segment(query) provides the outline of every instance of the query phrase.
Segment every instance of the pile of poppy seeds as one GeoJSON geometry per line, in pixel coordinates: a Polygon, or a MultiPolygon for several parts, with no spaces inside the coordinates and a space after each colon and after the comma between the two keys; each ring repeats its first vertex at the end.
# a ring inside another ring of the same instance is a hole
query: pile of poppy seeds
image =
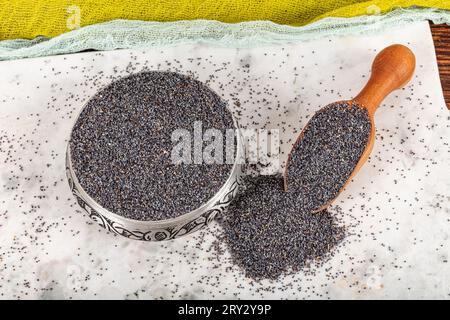
{"type": "MultiPolygon", "coordinates": [[[[184,129],[191,134],[192,154],[194,150],[194,123],[201,120],[202,134],[208,129],[219,129],[225,134],[225,130],[234,128],[232,116],[226,107],[226,103],[215,93],[201,82],[177,73],[152,71],[135,74],[112,83],[90,99],[79,116],[73,129],[69,145],[71,154],[72,167],[81,186],[98,204],[112,212],[130,219],[149,221],[173,218],[189,212],[201,206],[217,193],[229,177],[233,164],[223,163],[202,164],[190,163],[173,163],[171,156],[174,145],[171,134],[176,130],[184,129]]],[[[211,142],[203,141],[203,147],[211,142]]],[[[226,147],[224,142],[223,156],[226,147]]]]}
{"type": "Polygon", "coordinates": [[[332,249],[345,238],[345,228],[339,224],[334,216],[325,210],[316,213],[317,209],[335,198],[351,174],[367,145],[371,130],[371,122],[366,109],[344,103],[329,105],[321,110],[310,120],[301,137],[294,146],[289,157],[285,181],[278,177],[247,177],[245,183],[246,189],[231,205],[227,213],[220,222],[223,228],[223,237],[227,244],[233,261],[244,269],[247,276],[256,279],[277,279],[280,275],[298,271],[323,262],[333,254],[332,249]],[[288,185],[288,190],[284,191],[284,185],[288,185]]]}
{"type": "Polygon", "coordinates": [[[318,259],[325,259],[330,256],[331,249],[344,239],[345,235],[344,227],[340,226],[333,215],[325,211],[315,214],[304,209],[301,205],[296,194],[290,192],[286,193],[283,189],[283,180],[276,176],[267,176],[253,177],[247,176],[245,180],[245,188],[229,207],[227,213],[219,222],[223,229],[222,238],[226,243],[231,254],[232,261],[243,269],[248,277],[255,279],[275,279],[284,274],[298,271],[319,263],[318,259]]]}

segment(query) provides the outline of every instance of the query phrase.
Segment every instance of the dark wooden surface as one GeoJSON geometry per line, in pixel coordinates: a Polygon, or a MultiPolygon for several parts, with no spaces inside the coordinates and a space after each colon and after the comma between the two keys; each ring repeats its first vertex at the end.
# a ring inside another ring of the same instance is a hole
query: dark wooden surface
{"type": "Polygon", "coordinates": [[[431,24],[431,28],[437,57],[442,87],[443,87],[444,95],[447,106],[450,110],[450,26],[444,25],[435,25],[431,24]]]}

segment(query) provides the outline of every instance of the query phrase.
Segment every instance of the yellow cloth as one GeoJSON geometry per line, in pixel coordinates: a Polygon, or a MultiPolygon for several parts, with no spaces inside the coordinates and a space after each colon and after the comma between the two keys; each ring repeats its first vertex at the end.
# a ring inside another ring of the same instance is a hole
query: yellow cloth
{"type": "Polygon", "coordinates": [[[78,27],[118,19],[144,20],[151,21],[168,21],[202,19],[217,20],[230,23],[257,20],[270,20],[279,24],[302,25],[327,16],[342,17],[348,17],[385,12],[398,7],[409,7],[413,5],[424,7],[433,7],[450,10],[450,0],[398,0],[390,1],[386,0],[372,1],[344,0],[228,0],[132,0],[128,1],[108,0],[0,0],[0,40],[21,38],[30,39],[40,35],[47,36],[55,36],[78,27]]]}

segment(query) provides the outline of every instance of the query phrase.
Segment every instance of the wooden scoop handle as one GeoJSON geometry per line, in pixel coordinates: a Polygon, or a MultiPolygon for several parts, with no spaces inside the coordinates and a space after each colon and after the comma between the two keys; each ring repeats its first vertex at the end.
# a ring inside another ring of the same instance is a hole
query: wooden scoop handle
{"type": "Polygon", "coordinates": [[[384,49],[376,56],[372,65],[371,76],[367,84],[357,96],[352,101],[360,104],[368,109],[370,115],[374,114],[377,108],[387,95],[393,91],[406,85],[412,77],[415,69],[415,57],[412,51],[405,46],[398,44],[394,44],[384,49]]]}

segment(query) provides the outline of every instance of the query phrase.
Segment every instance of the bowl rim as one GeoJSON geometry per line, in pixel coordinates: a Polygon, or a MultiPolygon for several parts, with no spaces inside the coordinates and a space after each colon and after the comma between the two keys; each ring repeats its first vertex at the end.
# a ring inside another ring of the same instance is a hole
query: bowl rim
{"type": "Polygon", "coordinates": [[[217,192],[207,201],[197,208],[173,218],[158,220],[138,220],[125,217],[115,213],[103,207],[86,192],[79,181],[72,166],[70,144],[73,130],[81,114],[91,99],[97,94],[109,86],[115,81],[143,72],[157,72],[178,73],[169,71],[154,71],[149,70],[135,73],[114,80],[95,92],[84,104],[76,116],[70,131],[66,149],[66,170],[69,170],[72,181],[80,196],[93,210],[109,219],[125,224],[129,226],[153,228],[163,228],[172,227],[185,224],[187,222],[194,220],[209,210],[227,193],[237,178],[242,174],[241,167],[243,156],[243,144],[240,127],[235,117],[229,108],[228,102],[224,100],[211,88],[206,84],[188,75],[180,74],[200,82],[217,95],[221,100],[225,102],[225,107],[232,118],[236,139],[235,156],[233,166],[229,172],[228,177],[217,192]]]}

